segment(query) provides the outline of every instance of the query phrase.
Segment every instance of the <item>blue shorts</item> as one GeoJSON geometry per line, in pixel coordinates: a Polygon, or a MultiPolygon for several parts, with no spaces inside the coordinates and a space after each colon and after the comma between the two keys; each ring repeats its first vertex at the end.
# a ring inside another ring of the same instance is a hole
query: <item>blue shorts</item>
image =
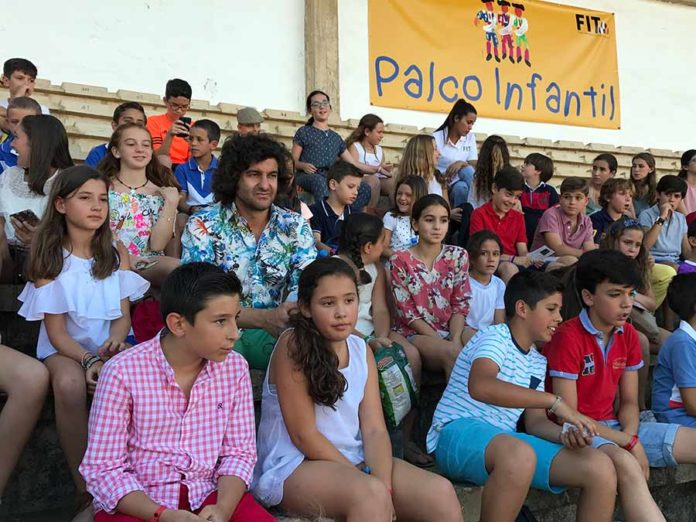
{"type": "MultiPolygon", "coordinates": [[[[678,464],[673,455],[673,447],[677,432],[680,427],[678,424],[674,424],[647,422],[641,422],[639,425],[638,435],[641,443],[644,447],[650,466],[655,468],[666,467],[676,467],[678,464]]],[[[591,447],[598,448],[603,445],[608,444],[616,445],[615,443],[598,436],[593,437],[591,447]]],[[[621,430],[620,423],[616,420],[597,421],[615,430],[621,430]]]]}
{"type": "Polygon", "coordinates": [[[556,493],[564,492],[564,487],[551,486],[549,482],[550,469],[553,460],[563,446],[531,435],[504,430],[486,422],[473,419],[458,419],[447,424],[441,430],[435,456],[438,467],[446,477],[454,481],[465,481],[480,485],[485,485],[489,475],[485,465],[485,451],[491,440],[498,435],[503,434],[515,437],[529,444],[536,454],[537,462],[532,481],[532,487],[556,493]]]}

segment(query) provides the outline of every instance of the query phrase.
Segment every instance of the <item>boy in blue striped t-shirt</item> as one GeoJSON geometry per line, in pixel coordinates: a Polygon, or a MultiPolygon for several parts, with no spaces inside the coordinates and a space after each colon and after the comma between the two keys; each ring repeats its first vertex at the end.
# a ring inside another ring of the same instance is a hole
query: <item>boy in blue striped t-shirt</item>
{"type": "Polygon", "coordinates": [[[558,493],[568,486],[582,488],[578,508],[578,520],[609,520],[613,512],[616,492],[616,475],[610,459],[600,452],[588,447],[597,428],[595,423],[566,404],[559,397],[544,391],[546,360],[537,350],[534,343],[549,341],[561,320],[562,285],[553,275],[537,272],[522,272],[511,278],[505,292],[506,323],[490,326],[477,333],[460,353],[443,396],[437,406],[427,440],[427,450],[435,453],[438,466],[450,480],[471,482],[484,486],[480,520],[513,521],[523,504],[530,486],[558,493]],[[547,410],[568,424],[564,430],[547,418],[547,410]],[[518,432],[518,424],[522,425],[525,433],[518,432]]]}

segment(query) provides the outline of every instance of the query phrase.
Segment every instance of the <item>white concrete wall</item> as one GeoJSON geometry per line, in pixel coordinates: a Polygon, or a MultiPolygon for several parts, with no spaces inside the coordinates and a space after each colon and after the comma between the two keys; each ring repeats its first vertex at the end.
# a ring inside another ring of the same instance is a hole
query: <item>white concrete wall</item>
{"type": "MultiPolygon", "coordinates": [[[[529,137],[680,150],[696,147],[696,95],[693,51],[696,47],[696,8],[649,0],[557,0],[558,3],[612,12],[616,15],[617,48],[621,99],[621,130],[610,130],[550,124],[479,118],[474,128],[475,132],[505,134],[529,137]]],[[[388,122],[432,127],[441,125],[445,115],[441,114],[376,107],[369,104],[369,77],[367,0],[339,0],[339,35],[341,114],[342,118],[359,118],[367,112],[375,112],[388,122]]]]}
{"type": "Polygon", "coordinates": [[[192,85],[194,98],[256,106],[260,108],[297,109],[304,105],[304,0],[144,0],[30,0],[0,2],[0,62],[15,56],[27,57],[37,65],[40,77],[58,83],[65,81],[152,93],[163,94],[166,80],[176,77],[184,78],[192,85]]]}

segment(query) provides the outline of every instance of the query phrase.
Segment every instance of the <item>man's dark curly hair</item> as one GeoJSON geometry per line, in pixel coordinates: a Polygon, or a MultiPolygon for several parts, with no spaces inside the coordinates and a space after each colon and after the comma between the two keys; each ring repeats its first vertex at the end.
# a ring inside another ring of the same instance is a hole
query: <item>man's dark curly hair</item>
{"type": "Polygon", "coordinates": [[[278,179],[285,177],[287,167],[286,162],[287,152],[284,145],[265,134],[240,136],[235,134],[228,137],[222,147],[219,163],[212,180],[212,189],[216,201],[224,205],[229,205],[234,201],[240,176],[245,171],[252,165],[268,159],[275,159],[278,166],[278,179]]]}

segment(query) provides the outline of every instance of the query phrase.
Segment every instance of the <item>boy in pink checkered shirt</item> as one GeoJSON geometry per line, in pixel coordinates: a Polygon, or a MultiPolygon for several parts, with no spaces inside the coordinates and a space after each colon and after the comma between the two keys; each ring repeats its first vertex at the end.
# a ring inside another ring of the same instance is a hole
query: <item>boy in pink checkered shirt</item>
{"type": "Polygon", "coordinates": [[[161,334],[114,357],[102,369],[90,416],[88,448],[80,468],[95,503],[95,522],[175,521],[262,522],[276,520],[255,502],[247,490],[256,460],[255,427],[251,382],[246,361],[232,349],[240,334],[236,321],[240,308],[241,284],[235,275],[207,263],[184,264],[172,272],[161,289],[161,311],[166,327],[161,334]]]}

